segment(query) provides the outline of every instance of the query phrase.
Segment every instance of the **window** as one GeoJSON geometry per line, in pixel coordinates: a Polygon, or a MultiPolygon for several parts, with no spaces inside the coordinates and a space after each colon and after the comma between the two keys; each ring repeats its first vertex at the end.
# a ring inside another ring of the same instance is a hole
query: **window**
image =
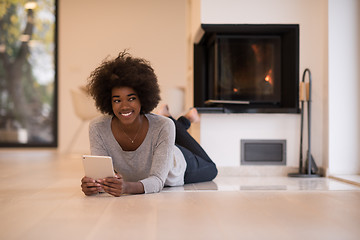
{"type": "Polygon", "coordinates": [[[0,11],[0,122],[0,147],[57,147],[57,141],[57,21],[57,0],[19,1],[7,1],[3,6],[5,11],[0,11]]]}

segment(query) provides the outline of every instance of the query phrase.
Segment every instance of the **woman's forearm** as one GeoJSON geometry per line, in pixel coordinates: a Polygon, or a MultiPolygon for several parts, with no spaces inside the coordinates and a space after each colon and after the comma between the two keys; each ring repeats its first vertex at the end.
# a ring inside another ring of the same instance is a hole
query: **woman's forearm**
{"type": "Polygon", "coordinates": [[[145,193],[144,187],[142,183],[140,182],[125,182],[124,187],[124,194],[141,194],[145,193]]]}

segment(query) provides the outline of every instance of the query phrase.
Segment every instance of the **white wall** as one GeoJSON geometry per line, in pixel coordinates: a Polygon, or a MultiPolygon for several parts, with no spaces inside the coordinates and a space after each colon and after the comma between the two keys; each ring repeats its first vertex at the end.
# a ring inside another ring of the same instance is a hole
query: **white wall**
{"type": "Polygon", "coordinates": [[[329,174],[353,174],[360,173],[360,112],[360,67],[360,6],[360,1],[356,0],[345,0],[341,1],[333,0],[329,0],[329,174]]]}
{"type": "MultiPolygon", "coordinates": [[[[114,56],[127,47],[132,55],[145,58],[151,62],[158,77],[162,92],[162,98],[167,102],[166,90],[176,87],[186,87],[186,60],[187,55],[186,48],[186,1],[180,0],[154,0],[150,1],[134,0],[105,0],[101,1],[95,0],[59,0],[59,150],[64,153],[80,122],[73,110],[70,95],[70,89],[85,85],[90,72],[95,69],[106,56],[114,56]]],[[[71,151],[78,153],[83,153],[89,150],[87,127],[86,125],[71,151]]]]}
{"type": "MultiPolygon", "coordinates": [[[[327,136],[327,118],[326,114],[327,104],[327,9],[327,0],[279,0],[275,1],[263,0],[201,0],[201,23],[213,23],[264,24],[268,23],[281,24],[300,24],[300,79],[305,68],[311,68],[313,84],[312,123],[312,153],[318,166],[326,165],[326,161],[323,157],[323,153],[327,151],[327,139],[323,138],[327,136]]],[[[201,142],[205,149],[219,166],[240,166],[240,139],[287,139],[287,166],[297,167],[299,158],[300,114],[203,114],[201,120],[201,142]]],[[[303,149],[307,149],[306,142],[303,149]]]]}

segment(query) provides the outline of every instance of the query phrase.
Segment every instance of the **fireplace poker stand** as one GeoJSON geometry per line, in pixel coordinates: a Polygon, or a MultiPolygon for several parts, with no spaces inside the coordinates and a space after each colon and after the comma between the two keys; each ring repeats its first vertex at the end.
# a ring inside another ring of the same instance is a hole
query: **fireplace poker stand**
{"type": "Polygon", "coordinates": [[[291,177],[302,177],[306,178],[315,177],[320,177],[320,174],[318,174],[318,169],[311,153],[311,101],[312,79],[310,69],[306,68],[303,73],[302,80],[300,87],[301,112],[301,123],[300,146],[299,173],[289,173],[288,176],[291,177]],[[304,102],[307,101],[307,107],[308,115],[307,113],[308,129],[308,145],[307,158],[305,163],[305,167],[303,169],[303,131],[304,109],[304,102]],[[305,78],[307,71],[309,76],[309,82],[305,84],[305,78]]]}

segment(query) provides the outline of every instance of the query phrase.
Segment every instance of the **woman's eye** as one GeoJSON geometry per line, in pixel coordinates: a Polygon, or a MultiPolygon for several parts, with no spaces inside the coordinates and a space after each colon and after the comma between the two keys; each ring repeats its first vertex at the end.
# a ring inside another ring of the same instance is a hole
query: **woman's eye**
{"type": "Polygon", "coordinates": [[[121,101],[117,99],[116,99],[112,101],[115,103],[119,103],[121,101]]]}
{"type": "Polygon", "coordinates": [[[137,98],[134,97],[132,97],[128,99],[130,100],[128,101],[133,101],[137,98]]]}

